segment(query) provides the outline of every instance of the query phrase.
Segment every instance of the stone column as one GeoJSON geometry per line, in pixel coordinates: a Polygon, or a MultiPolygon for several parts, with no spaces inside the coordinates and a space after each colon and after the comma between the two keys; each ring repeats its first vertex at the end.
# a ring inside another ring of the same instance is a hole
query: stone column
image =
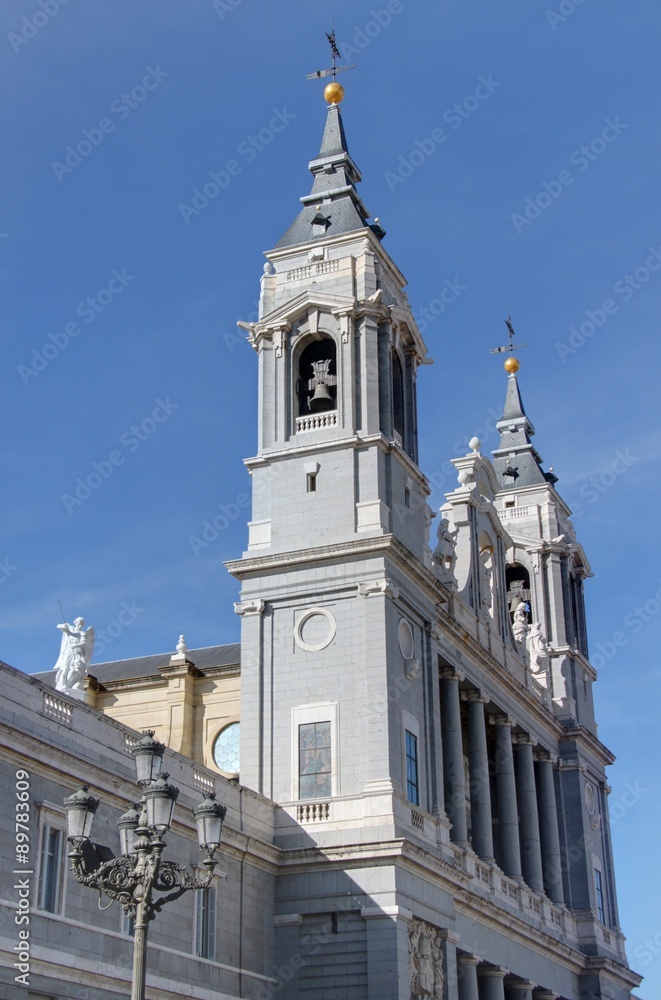
{"type": "Polygon", "coordinates": [[[506,996],[507,1000],[532,1000],[532,989],[535,987],[533,982],[522,980],[517,981],[511,981],[506,984],[506,996]]]}
{"type": "Polygon", "coordinates": [[[564,897],[558,820],[553,771],[553,759],[548,752],[540,750],[535,754],[538,795],[539,821],[544,887],[549,898],[558,905],[564,905],[564,897]]]}
{"type": "Polygon", "coordinates": [[[492,719],[495,729],[496,784],[498,801],[500,863],[505,874],[514,879],[522,878],[515,775],[511,731],[513,722],[507,715],[499,714],[492,719]]]}
{"type": "Polygon", "coordinates": [[[506,970],[498,967],[480,967],[478,972],[479,988],[479,1000],[505,1000],[504,983],[504,978],[506,974],[506,970]]]}
{"type": "Polygon", "coordinates": [[[534,767],[532,740],[527,736],[515,736],[516,756],[517,802],[520,822],[520,842],[523,876],[526,883],[533,891],[540,892],[544,891],[537,796],[534,767]]]}
{"type": "Polygon", "coordinates": [[[445,804],[446,813],[452,825],[450,837],[453,842],[462,847],[468,846],[465,795],[464,764],[459,690],[458,685],[459,677],[451,670],[446,668],[441,671],[441,709],[445,804]]]}
{"type": "Polygon", "coordinates": [[[466,954],[460,954],[457,959],[457,968],[458,1000],[480,1000],[478,986],[477,967],[479,963],[479,959],[473,956],[466,954]]]}
{"type": "Polygon", "coordinates": [[[486,723],[484,711],[485,698],[475,689],[467,694],[468,710],[468,733],[470,780],[470,793],[472,824],[472,846],[477,856],[490,863],[494,863],[491,803],[486,734],[486,723]]]}

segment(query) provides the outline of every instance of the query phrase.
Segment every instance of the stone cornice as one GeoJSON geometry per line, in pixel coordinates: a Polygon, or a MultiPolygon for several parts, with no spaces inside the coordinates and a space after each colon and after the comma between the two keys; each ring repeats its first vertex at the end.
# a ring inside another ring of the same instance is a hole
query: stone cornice
{"type": "Polygon", "coordinates": [[[614,763],[616,759],[615,755],[592,733],[586,727],[579,725],[568,727],[563,727],[561,741],[570,740],[575,740],[591,750],[594,755],[603,763],[610,765],[614,763]]]}
{"type": "Polygon", "coordinates": [[[315,454],[322,452],[342,451],[349,447],[360,449],[370,445],[375,445],[385,454],[394,454],[428,496],[432,492],[428,480],[417,464],[410,458],[397,441],[388,439],[385,435],[380,433],[364,435],[350,433],[340,438],[332,438],[304,445],[297,441],[293,446],[265,452],[244,460],[244,465],[250,470],[282,460],[291,459],[293,452],[298,455],[315,454]]]}

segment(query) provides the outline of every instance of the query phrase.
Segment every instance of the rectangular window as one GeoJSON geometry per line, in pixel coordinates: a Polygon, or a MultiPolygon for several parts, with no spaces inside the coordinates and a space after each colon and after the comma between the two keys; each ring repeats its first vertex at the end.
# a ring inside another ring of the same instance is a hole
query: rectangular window
{"type": "Polygon", "coordinates": [[[416,736],[407,730],[405,734],[406,766],[406,774],[407,796],[408,801],[417,806],[419,805],[418,761],[418,741],[416,736]]]}
{"type": "Polygon", "coordinates": [[[594,870],[595,894],[598,918],[602,924],[606,924],[605,916],[602,874],[596,867],[594,870]]]}
{"type": "Polygon", "coordinates": [[[325,721],[299,725],[299,799],[328,798],[332,793],[331,742],[331,721],[325,721]]]}
{"type": "Polygon", "coordinates": [[[215,960],[216,942],[216,886],[210,886],[205,889],[196,891],[195,896],[196,913],[195,926],[195,954],[199,957],[215,960]]]}
{"type": "Polygon", "coordinates": [[[128,916],[122,907],[121,911],[120,926],[120,933],[126,936],[134,937],[135,932],[135,923],[134,918],[128,916]]]}
{"type": "Polygon", "coordinates": [[[48,824],[43,824],[41,836],[38,899],[38,908],[55,914],[60,912],[61,898],[62,854],[64,838],[63,831],[48,824]]]}
{"type": "Polygon", "coordinates": [[[307,476],[307,493],[316,492],[317,486],[317,478],[316,474],[308,473],[307,476]]]}

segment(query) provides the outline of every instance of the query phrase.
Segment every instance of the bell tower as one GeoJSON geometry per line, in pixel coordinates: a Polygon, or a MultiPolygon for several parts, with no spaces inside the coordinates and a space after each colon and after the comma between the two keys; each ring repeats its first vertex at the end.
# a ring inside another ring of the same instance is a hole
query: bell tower
{"type": "Polygon", "coordinates": [[[417,467],[416,371],[427,353],[403,290],[406,281],[381,244],[385,233],[376,220],[371,223],[356,188],[361,176],[347,148],[339,104],[330,104],[320,150],[309,166],[314,179],[311,193],[301,199],[304,208],[267,258],[262,279],[259,321],[250,327],[250,340],[258,354],[260,394],[258,455],[247,463],[253,478],[253,508],[248,551],[265,553],[309,547],[313,542],[331,544],[395,531],[420,557],[424,540],[424,519],[402,518],[392,521],[394,507],[424,508],[428,488],[417,467]]]}
{"type": "MultiPolygon", "coordinates": [[[[415,768],[441,745],[438,734],[423,735],[422,685],[410,682],[420,673],[437,592],[421,596],[418,576],[435,589],[429,545],[429,485],[417,465],[416,373],[427,353],[404,291],[405,279],[383,246],[384,232],[377,219],[372,220],[356,188],[362,177],[348,149],[339,103],[344,91],[335,83],[326,88],[327,114],[320,150],[308,165],[314,181],[294,222],[267,256],[261,283],[259,321],[249,327],[249,339],[259,358],[258,451],[246,463],[251,473],[253,505],[246,553],[227,567],[243,584],[237,611],[242,617],[242,782],[289,806],[293,817],[309,801],[322,799],[319,809],[336,809],[333,796],[354,798],[354,819],[363,822],[365,797],[378,792],[408,800],[404,740],[417,739],[415,768]],[[311,758],[306,740],[323,741],[311,758]],[[390,689],[397,690],[396,708],[387,701],[390,689]]],[[[438,796],[435,779],[423,790],[408,793],[431,809],[438,796]]],[[[382,804],[392,823],[392,801],[382,804]]]]}

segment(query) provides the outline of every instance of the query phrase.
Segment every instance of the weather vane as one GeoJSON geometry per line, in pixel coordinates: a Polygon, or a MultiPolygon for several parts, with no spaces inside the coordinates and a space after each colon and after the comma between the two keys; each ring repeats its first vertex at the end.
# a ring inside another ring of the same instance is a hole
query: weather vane
{"type": "Polygon", "coordinates": [[[509,345],[501,346],[490,350],[490,353],[502,353],[508,350],[509,356],[504,363],[505,370],[510,374],[515,374],[519,369],[520,365],[518,360],[513,355],[514,350],[527,347],[529,344],[513,344],[515,333],[509,313],[505,323],[508,329],[509,345]]]}
{"type": "Polygon", "coordinates": [[[343,98],[344,94],[344,88],[336,82],[336,77],[338,73],[355,68],[355,64],[341,66],[337,66],[336,60],[342,58],[337,45],[333,20],[331,32],[326,34],[327,39],[331,48],[332,62],[332,67],[317,71],[306,75],[306,79],[317,79],[324,78],[328,76],[332,76],[332,83],[328,84],[324,90],[324,96],[327,102],[331,104],[339,104],[343,98]]]}

